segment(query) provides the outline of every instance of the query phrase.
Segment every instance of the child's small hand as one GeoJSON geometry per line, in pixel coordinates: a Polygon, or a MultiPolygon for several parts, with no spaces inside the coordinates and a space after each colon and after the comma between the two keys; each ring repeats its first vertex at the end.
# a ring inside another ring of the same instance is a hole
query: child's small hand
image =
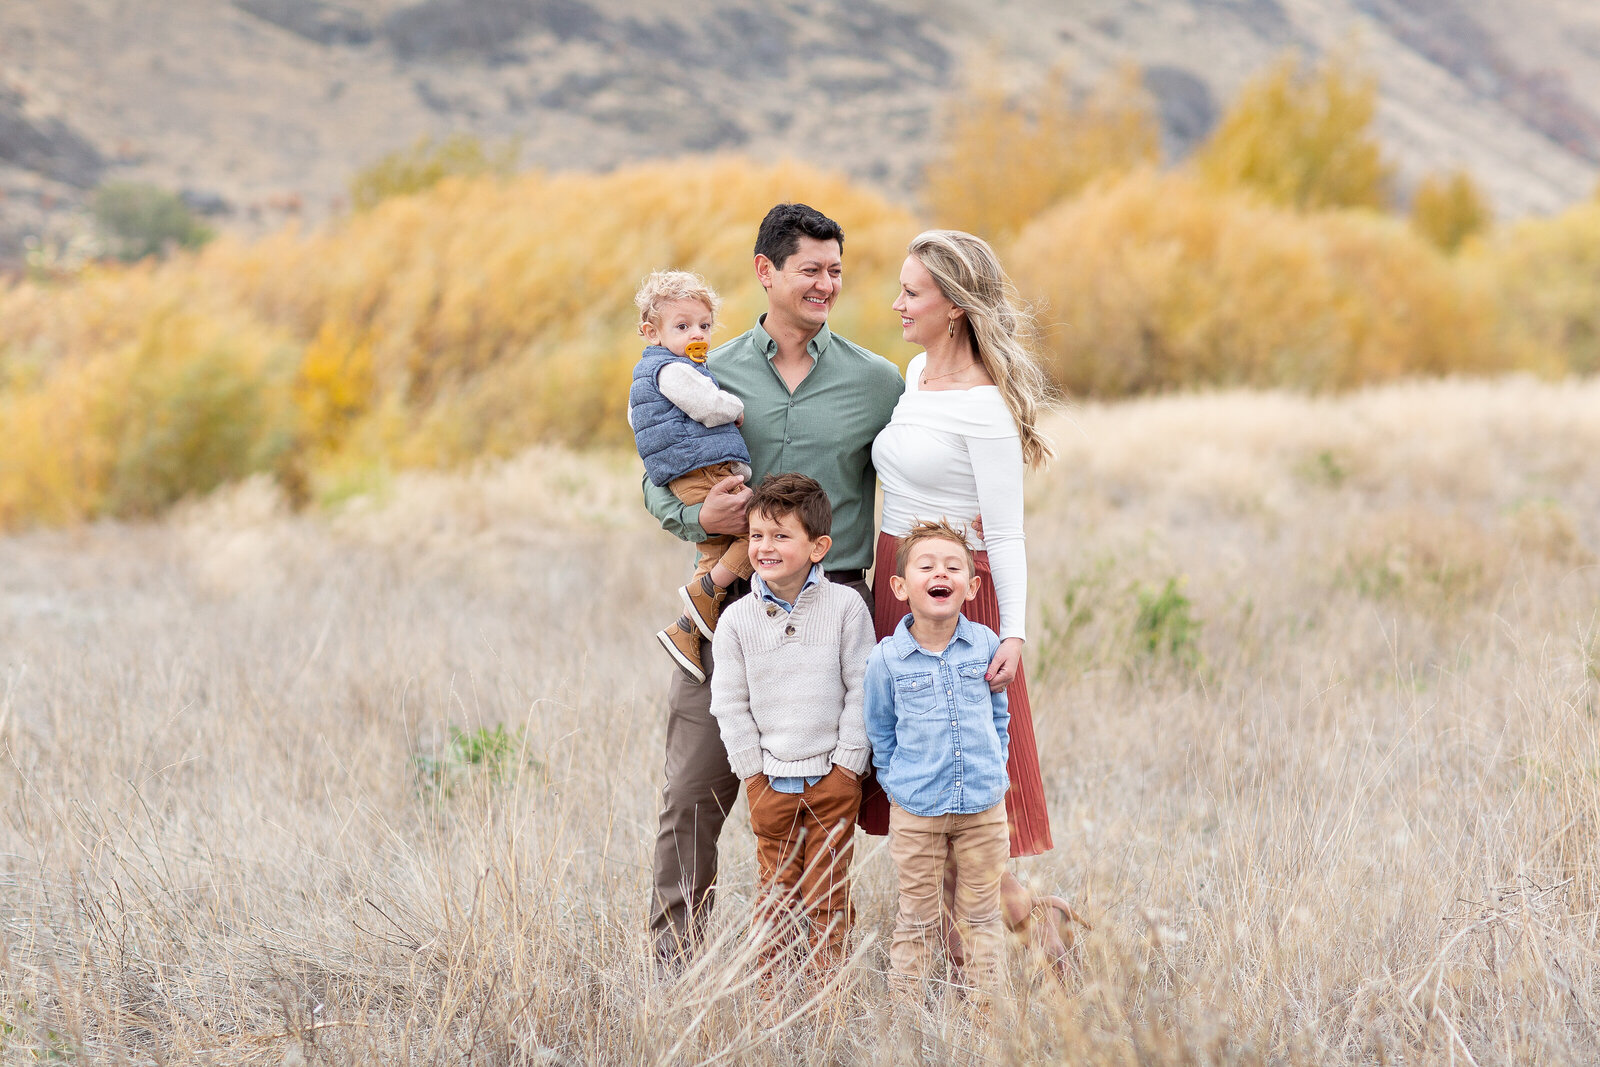
{"type": "Polygon", "coordinates": [[[734,425],[737,427],[742,427],[744,420],[744,415],[742,414],[737,415],[734,421],[734,425]]]}

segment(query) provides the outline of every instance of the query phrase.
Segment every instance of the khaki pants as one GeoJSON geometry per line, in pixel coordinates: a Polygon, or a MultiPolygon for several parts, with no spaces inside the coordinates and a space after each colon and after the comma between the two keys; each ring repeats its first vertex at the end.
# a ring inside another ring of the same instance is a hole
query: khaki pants
{"type": "MultiPolygon", "coordinates": [[[[754,570],[748,554],[748,539],[742,536],[724,535],[712,535],[700,543],[696,570],[694,576],[695,580],[710,572],[716,563],[720,562],[741,579],[748,580],[754,570]]],[[[668,487],[681,502],[692,505],[703,503],[710,491],[718,482],[736,473],[732,463],[725,462],[694,470],[670,482],[668,487]]]]}
{"type": "MultiPolygon", "coordinates": [[[[718,839],[727,815],[737,800],[741,782],[730,768],[718,725],[710,711],[710,679],[715,665],[711,642],[702,645],[702,663],[708,682],[696,684],[674,668],[669,688],[664,783],[653,862],[653,884],[649,923],[657,954],[670,958],[692,950],[698,944],[712,908],[718,868],[718,839]]],[[[870,591],[863,581],[848,583],[871,606],[870,591]]],[[[742,586],[730,592],[730,601],[745,592],[742,586]]]]}
{"type": "Polygon", "coordinates": [[[891,803],[889,831],[889,849],[898,874],[899,906],[890,951],[892,969],[903,980],[929,977],[934,959],[933,946],[941,937],[945,916],[944,887],[947,858],[955,870],[954,919],[965,949],[967,973],[979,989],[994,990],[1001,981],[1004,946],[1000,883],[1009,855],[1009,833],[1004,801],[982,812],[924,817],[911,814],[891,803]]]}
{"type": "Polygon", "coordinates": [[[853,853],[853,838],[861,796],[861,782],[836,765],[823,778],[797,795],[773,790],[766,775],[756,773],[745,784],[752,829],[756,835],[762,895],[755,914],[758,936],[765,937],[760,956],[767,965],[791,948],[794,920],[801,919],[808,927],[807,939],[818,968],[830,969],[842,962],[853,917],[849,889],[849,868],[853,853]]]}

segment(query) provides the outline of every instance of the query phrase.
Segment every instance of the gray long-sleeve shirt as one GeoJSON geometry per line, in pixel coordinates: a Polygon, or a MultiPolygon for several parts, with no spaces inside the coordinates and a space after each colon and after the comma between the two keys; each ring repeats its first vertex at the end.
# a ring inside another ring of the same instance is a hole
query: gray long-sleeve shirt
{"type": "Polygon", "coordinates": [[[863,718],[863,677],[874,642],[872,619],[860,595],[849,587],[824,580],[807,586],[797,597],[792,613],[750,595],[728,607],[719,621],[714,642],[716,668],[711,677],[711,712],[717,720],[732,770],[742,779],[763,771],[770,777],[805,777],[827,773],[836,762],[861,776],[871,758],[863,718]]]}

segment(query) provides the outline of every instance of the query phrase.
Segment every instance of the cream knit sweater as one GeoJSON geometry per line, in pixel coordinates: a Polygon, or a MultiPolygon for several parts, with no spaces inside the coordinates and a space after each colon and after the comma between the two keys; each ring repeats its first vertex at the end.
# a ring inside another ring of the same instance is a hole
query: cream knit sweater
{"type": "Polygon", "coordinates": [[[751,593],[727,608],[719,621],[714,640],[711,712],[716,717],[732,770],[741,780],[763,771],[770,777],[821,775],[837,763],[861,776],[870,764],[870,752],[862,716],[862,685],[867,659],[875,643],[871,617],[860,595],[848,587],[824,580],[802,590],[791,614],[751,593]]]}

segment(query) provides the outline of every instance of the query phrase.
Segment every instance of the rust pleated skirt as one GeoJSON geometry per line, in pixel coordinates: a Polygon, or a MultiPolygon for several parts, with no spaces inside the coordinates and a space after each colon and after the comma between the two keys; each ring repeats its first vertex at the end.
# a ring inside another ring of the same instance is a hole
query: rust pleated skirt
{"type": "MultiPolygon", "coordinates": [[[[1024,671],[1020,667],[1017,676],[1007,689],[1010,716],[1008,766],[1010,787],[1005,797],[1010,834],[1011,857],[1037,855],[1053,847],[1024,671]]],[[[906,613],[906,605],[894,597],[887,579],[893,574],[898,538],[881,531],[877,540],[873,587],[875,632],[879,641],[893,632],[906,613]]],[[[999,611],[986,551],[976,553],[976,572],[982,580],[978,596],[965,607],[966,617],[999,631],[999,611]]],[[[866,833],[882,836],[888,834],[889,800],[871,777],[865,782],[858,824],[866,833]]]]}

